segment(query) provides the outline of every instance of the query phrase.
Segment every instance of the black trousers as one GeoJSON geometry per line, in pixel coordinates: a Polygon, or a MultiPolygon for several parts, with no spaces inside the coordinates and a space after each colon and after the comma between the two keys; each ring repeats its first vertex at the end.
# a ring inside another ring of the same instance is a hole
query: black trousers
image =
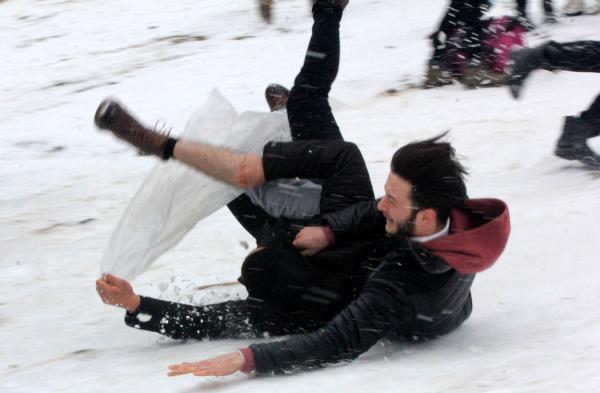
{"type": "Polygon", "coordinates": [[[485,0],[452,0],[445,15],[440,24],[437,32],[443,32],[446,36],[446,42],[442,43],[436,39],[433,40],[434,49],[432,59],[441,61],[450,49],[459,49],[465,52],[472,58],[479,59],[481,52],[481,39],[483,31],[483,23],[481,19],[489,6],[489,1],[485,0]],[[451,42],[450,37],[456,37],[460,36],[460,42],[451,42]]]}
{"type": "MultiPolygon", "coordinates": [[[[600,41],[577,41],[565,43],[560,43],[552,41],[545,46],[542,58],[542,68],[553,71],[560,70],[576,72],[600,72],[600,41]]],[[[580,115],[583,119],[598,127],[600,132],[600,95],[592,102],[591,106],[580,115]]]]}
{"type": "MultiPolygon", "coordinates": [[[[293,140],[344,140],[333,115],[328,99],[332,84],[338,73],[340,53],[339,26],[342,15],[341,8],[329,4],[317,2],[313,7],[313,16],[314,22],[311,36],[303,65],[294,82],[287,104],[287,113],[293,140]]],[[[271,218],[263,209],[253,204],[248,196],[242,194],[227,205],[229,209],[238,221],[257,241],[261,235],[265,224],[271,218]]]]}
{"type": "MultiPolygon", "coordinates": [[[[527,14],[526,9],[528,0],[518,0],[516,1],[517,5],[517,12],[522,16],[526,16],[527,14]]],[[[552,0],[542,0],[543,6],[544,11],[546,15],[552,15],[553,13],[553,9],[552,0]]]]}
{"type": "MultiPolygon", "coordinates": [[[[288,115],[293,141],[286,143],[272,143],[264,147],[263,162],[266,180],[300,177],[320,182],[322,187],[320,206],[321,213],[331,212],[374,197],[373,191],[366,165],[359,149],[353,144],[343,140],[328,101],[329,91],[338,71],[340,47],[339,38],[339,26],[342,15],[341,8],[325,1],[314,5],[313,11],[314,22],[310,41],[302,69],[296,78],[287,103],[288,115]]],[[[247,288],[250,300],[256,304],[261,304],[271,312],[287,315],[293,320],[315,319],[319,321],[327,321],[352,300],[354,267],[366,253],[367,245],[356,244],[335,247],[314,257],[304,257],[292,244],[296,234],[304,226],[311,223],[306,221],[296,222],[285,219],[271,219],[267,218],[268,224],[261,229],[255,227],[258,243],[265,248],[248,256],[243,264],[240,280],[247,288]]],[[[247,203],[242,214],[256,216],[259,208],[247,203]]],[[[238,206],[244,201],[238,197],[238,206]]]]}
{"type": "Polygon", "coordinates": [[[339,140],[343,139],[330,107],[328,98],[331,87],[338,73],[340,54],[339,26],[342,15],[342,9],[338,6],[316,3],[313,7],[313,17],[314,21],[311,36],[303,65],[294,82],[287,105],[287,112],[293,140],[317,139],[322,140],[339,140]]]}

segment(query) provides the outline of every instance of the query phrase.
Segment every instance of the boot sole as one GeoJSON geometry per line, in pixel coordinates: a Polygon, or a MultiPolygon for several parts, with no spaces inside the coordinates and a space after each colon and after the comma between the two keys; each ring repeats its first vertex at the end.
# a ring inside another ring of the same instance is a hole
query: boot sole
{"type": "Polygon", "coordinates": [[[94,119],[96,125],[101,129],[108,129],[108,125],[110,122],[110,120],[114,113],[116,108],[116,103],[111,100],[104,100],[99,106],[95,114],[94,119]]]}

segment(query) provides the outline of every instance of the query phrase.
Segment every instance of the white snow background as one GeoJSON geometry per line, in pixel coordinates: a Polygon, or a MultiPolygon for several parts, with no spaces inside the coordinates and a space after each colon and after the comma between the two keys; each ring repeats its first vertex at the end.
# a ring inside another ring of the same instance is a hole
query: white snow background
{"type": "MultiPolygon", "coordinates": [[[[406,88],[420,81],[430,49],[426,36],[435,28],[449,2],[441,0],[352,0],[341,23],[342,52],[340,72],[332,91],[335,113],[345,138],[358,144],[364,153],[377,194],[381,196],[391,154],[403,144],[451,129],[449,137],[471,172],[469,190],[472,197],[499,197],[509,202],[513,231],[506,251],[494,267],[478,276],[473,287],[474,310],[470,319],[455,333],[422,345],[401,345],[383,341],[353,363],[279,377],[254,377],[243,374],[222,378],[166,377],[168,364],[204,359],[248,345],[251,341],[177,342],[124,326],[122,310],[102,305],[94,290],[101,254],[118,219],[155,159],[137,156],[134,149],[95,129],[92,119],[98,103],[109,94],[118,97],[146,124],[166,123],[176,135],[213,87],[218,87],[238,109],[267,110],[262,91],[271,81],[290,85],[303,60],[312,22],[306,0],[276,1],[273,25],[265,25],[257,15],[255,0],[116,1],[0,0],[0,392],[223,392],[246,391],[277,392],[600,392],[600,173],[586,170],[579,164],[558,159],[552,153],[565,116],[582,112],[600,91],[600,74],[535,72],[527,82],[522,101],[513,101],[505,88],[468,90],[458,85],[429,90],[406,88]],[[397,94],[384,94],[395,87],[397,94]]],[[[187,238],[132,283],[139,293],[174,300],[203,304],[245,295],[239,287],[197,291],[199,285],[235,280],[251,239],[225,208],[199,224],[187,238]]],[[[554,40],[600,39],[600,16],[562,17],[558,26],[544,27],[527,37],[530,44],[554,40]]],[[[513,1],[500,1],[492,11],[495,16],[514,12],[513,1]]],[[[528,5],[535,23],[543,19],[539,0],[528,5]]]]}

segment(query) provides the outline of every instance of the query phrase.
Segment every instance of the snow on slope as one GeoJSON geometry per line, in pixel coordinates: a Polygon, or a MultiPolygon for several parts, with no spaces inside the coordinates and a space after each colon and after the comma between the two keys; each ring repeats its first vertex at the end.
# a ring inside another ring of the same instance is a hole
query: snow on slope
{"type": "MultiPolygon", "coordinates": [[[[469,192],[474,197],[495,196],[509,201],[514,229],[506,252],[495,267],[477,277],[474,287],[474,313],[462,328],[448,336],[420,346],[381,343],[353,363],[286,377],[254,378],[243,375],[224,378],[165,377],[168,364],[201,359],[247,345],[249,341],[230,341],[180,343],[125,327],[121,311],[100,304],[94,289],[101,253],[114,225],[154,160],[137,157],[132,149],[93,129],[92,116],[102,97],[116,95],[147,123],[163,120],[177,132],[215,85],[240,109],[267,109],[261,93],[268,82],[291,83],[302,61],[311,27],[307,1],[279,0],[273,25],[267,27],[257,18],[254,1],[184,0],[171,4],[154,0],[125,2],[115,1],[8,0],[0,3],[0,152],[0,391],[5,392],[100,392],[286,391],[537,392],[596,392],[600,387],[600,269],[597,265],[600,200],[600,176],[551,155],[564,116],[580,112],[600,91],[600,75],[538,72],[531,76],[521,102],[513,101],[504,88],[468,90],[456,85],[432,90],[404,90],[394,96],[381,93],[419,80],[429,51],[425,38],[443,14],[447,1],[351,1],[342,24],[342,65],[333,92],[337,118],[345,137],[361,146],[376,188],[381,193],[392,152],[404,143],[451,129],[450,138],[470,169],[469,192]]],[[[249,237],[224,210],[202,223],[185,240],[133,283],[139,293],[199,304],[245,295],[240,288],[198,291],[197,286],[236,278],[249,237]]],[[[599,16],[570,17],[530,38],[531,45],[550,37],[557,40],[600,39],[599,16]]],[[[513,9],[513,1],[501,1],[491,13],[503,14],[513,9]]],[[[531,13],[536,22],[542,18],[537,2],[530,2],[531,13]]]]}

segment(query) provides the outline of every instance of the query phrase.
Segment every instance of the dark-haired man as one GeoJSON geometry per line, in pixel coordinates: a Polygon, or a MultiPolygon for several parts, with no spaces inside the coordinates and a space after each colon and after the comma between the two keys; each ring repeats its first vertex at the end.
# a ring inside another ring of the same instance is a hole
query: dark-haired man
{"type": "MultiPolygon", "coordinates": [[[[469,317],[472,309],[470,290],[475,274],[491,266],[501,254],[506,244],[510,228],[507,205],[496,199],[468,199],[464,180],[465,170],[455,158],[453,147],[437,138],[405,145],[394,154],[383,198],[364,202],[323,215],[324,226],[303,228],[293,243],[309,253],[316,253],[333,244],[351,243],[367,237],[373,239],[370,255],[364,259],[355,284],[356,298],[328,322],[303,323],[266,308],[255,308],[247,301],[233,301],[198,307],[138,296],[126,281],[112,276],[97,281],[97,290],[103,302],[126,308],[126,323],[131,326],[160,333],[173,338],[251,338],[265,335],[298,334],[282,341],[258,344],[208,360],[170,366],[169,375],[227,375],[241,370],[262,373],[280,373],[299,368],[308,368],[356,358],[384,337],[411,340],[431,339],[453,331],[469,317]],[[144,314],[151,319],[137,318],[144,314]]],[[[269,158],[222,151],[202,144],[173,140],[175,158],[212,176],[247,188],[261,184],[271,171],[269,158]],[[215,168],[214,161],[219,157],[223,158],[215,168]]],[[[319,156],[287,154],[285,148],[277,153],[289,174],[307,167],[330,166],[337,163],[320,161],[319,156]]]]}

